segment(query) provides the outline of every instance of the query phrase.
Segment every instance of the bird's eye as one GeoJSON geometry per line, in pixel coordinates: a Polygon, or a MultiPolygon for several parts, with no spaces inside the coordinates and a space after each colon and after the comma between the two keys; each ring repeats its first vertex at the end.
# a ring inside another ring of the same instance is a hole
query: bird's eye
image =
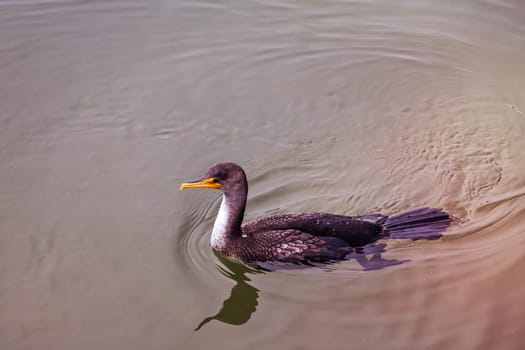
{"type": "Polygon", "coordinates": [[[216,178],[213,178],[211,181],[211,183],[217,183],[220,181],[216,178]]]}

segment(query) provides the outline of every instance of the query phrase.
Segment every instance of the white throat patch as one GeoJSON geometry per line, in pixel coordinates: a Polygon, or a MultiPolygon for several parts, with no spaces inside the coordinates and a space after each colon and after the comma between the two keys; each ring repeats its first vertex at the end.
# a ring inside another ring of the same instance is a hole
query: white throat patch
{"type": "Polygon", "coordinates": [[[224,195],[223,196],[222,201],[220,206],[219,211],[214,224],[211,237],[211,246],[216,249],[220,249],[225,247],[226,243],[226,230],[229,217],[229,208],[228,204],[224,195]]]}

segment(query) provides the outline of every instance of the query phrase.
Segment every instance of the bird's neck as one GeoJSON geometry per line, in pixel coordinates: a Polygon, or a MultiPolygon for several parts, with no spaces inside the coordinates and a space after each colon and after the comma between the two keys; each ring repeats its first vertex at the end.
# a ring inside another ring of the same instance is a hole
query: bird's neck
{"type": "Polygon", "coordinates": [[[246,203],[247,191],[242,191],[242,192],[231,194],[223,194],[221,205],[213,227],[211,238],[211,246],[216,249],[220,250],[224,250],[228,244],[229,241],[242,236],[241,225],[243,220],[246,203]]]}

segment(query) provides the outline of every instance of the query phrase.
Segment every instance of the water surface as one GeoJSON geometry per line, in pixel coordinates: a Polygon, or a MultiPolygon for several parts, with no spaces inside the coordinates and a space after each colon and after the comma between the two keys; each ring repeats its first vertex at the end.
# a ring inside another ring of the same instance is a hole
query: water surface
{"type": "Polygon", "coordinates": [[[0,349],[318,349],[322,348],[441,349],[522,349],[525,345],[525,283],[522,278],[525,264],[525,4],[518,0],[450,1],[128,1],[23,0],[0,3],[0,349]],[[380,211],[388,215],[423,205],[442,207],[458,218],[442,239],[430,241],[383,240],[350,260],[320,268],[257,271],[215,255],[209,246],[210,232],[219,203],[218,193],[201,190],[178,192],[179,182],[199,177],[212,162],[236,161],[246,169],[250,183],[247,220],[273,213],[317,211],[354,215],[380,211]]]}

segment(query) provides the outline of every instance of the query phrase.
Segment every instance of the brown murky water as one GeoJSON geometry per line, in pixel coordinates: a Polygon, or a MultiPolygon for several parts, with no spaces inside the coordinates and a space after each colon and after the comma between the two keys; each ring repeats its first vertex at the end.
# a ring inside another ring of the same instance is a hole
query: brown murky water
{"type": "Polygon", "coordinates": [[[517,0],[453,1],[122,1],[8,0],[0,2],[0,333],[0,349],[366,349],[525,349],[525,3],[517,0]],[[210,231],[219,202],[218,194],[207,191],[178,192],[179,182],[199,176],[210,164],[227,159],[244,165],[251,184],[247,219],[277,212],[320,211],[354,215],[378,211],[390,214],[422,205],[441,206],[459,218],[439,241],[382,241],[379,253],[370,247],[361,257],[327,267],[262,273],[216,256],[209,246],[210,231]]]}

